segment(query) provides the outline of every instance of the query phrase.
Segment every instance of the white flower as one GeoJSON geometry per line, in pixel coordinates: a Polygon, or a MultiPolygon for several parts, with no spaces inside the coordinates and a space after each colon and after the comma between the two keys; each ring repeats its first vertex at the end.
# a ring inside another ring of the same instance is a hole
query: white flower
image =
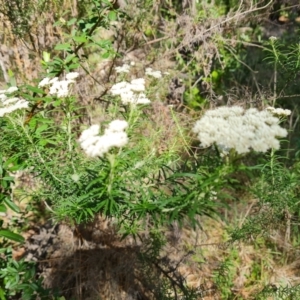
{"type": "Polygon", "coordinates": [[[128,142],[128,137],[126,133],[127,132],[117,132],[110,136],[114,137],[113,138],[113,141],[112,146],[120,148],[125,146],[128,142]]]}
{"type": "Polygon", "coordinates": [[[101,138],[102,139],[98,142],[98,146],[103,147],[108,150],[104,152],[106,152],[112,148],[112,147],[116,147],[120,148],[124,146],[128,143],[128,138],[126,132],[105,132],[105,134],[99,138],[101,138]]]}
{"type": "Polygon", "coordinates": [[[14,97],[12,98],[7,98],[4,100],[2,100],[3,105],[6,106],[10,104],[14,104],[20,100],[20,98],[14,97]]]}
{"type": "Polygon", "coordinates": [[[44,87],[50,85],[50,80],[52,80],[48,77],[44,78],[38,85],[38,87],[44,87]]]}
{"type": "Polygon", "coordinates": [[[278,39],[276,38],[278,37],[273,36],[269,37],[270,42],[271,41],[274,41],[278,39]]]}
{"type": "Polygon", "coordinates": [[[161,71],[155,71],[151,69],[153,68],[146,68],[145,73],[146,75],[151,76],[158,79],[161,78],[162,78],[162,74],[161,71]]]}
{"type": "Polygon", "coordinates": [[[8,101],[7,99],[5,106],[1,108],[0,109],[0,117],[2,117],[6,114],[8,114],[14,111],[19,109],[28,108],[29,102],[25,100],[20,98],[12,98],[11,101],[8,101]]]}
{"type": "Polygon", "coordinates": [[[49,83],[52,84],[60,80],[59,79],[58,77],[53,77],[55,78],[50,79],[49,83]]]}
{"type": "Polygon", "coordinates": [[[145,79],[143,78],[139,78],[137,79],[133,79],[131,82],[131,87],[130,87],[132,91],[139,92],[141,92],[145,90],[145,79]]]}
{"type": "Polygon", "coordinates": [[[131,87],[130,83],[123,81],[121,82],[120,82],[112,86],[111,90],[110,90],[113,95],[121,95],[123,93],[131,90],[131,87]]]}
{"type": "Polygon", "coordinates": [[[141,94],[138,94],[135,100],[135,103],[138,104],[148,104],[152,102],[146,97],[147,96],[143,93],[139,93],[141,94]]]}
{"type": "Polygon", "coordinates": [[[7,89],[5,93],[10,94],[16,91],[18,91],[18,88],[16,87],[11,87],[7,89]]]}
{"type": "Polygon", "coordinates": [[[83,131],[79,139],[79,142],[82,142],[86,140],[91,137],[97,136],[98,135],[100,130],[100,126],[96,124],[94,125],[93,125],[89,128],[83,131]]]}
{"type": "Polygon", "coordinates": [[[120,95],[122,103],[125,105],[130,104],[136,105],[137,104],[148,104],[151,102],[150,101],[143,92],[145,89],[145,79],[143,78],[139,78],[131,81],[131,83],[130,83],[123,81],[113,85],[110,91],[113,95],[120,95]]]}
{"type": "Polygon", "coordinates": [[[105,131],[106,132],[121,132],[125,130],[128,126],[128,123],[126,121],[122,120],[115,120],[111,122],[108,127],[105,131]]]}
{"type": "Polygon", "coordinates": [[[2,117],[6,114],[8,114],[14,111],[19,109],[28,108],[29,104],[29,102],[21,98],[8,96],[18,90],[18,88],[16,87],[11,87],[6,90],[4,90],[0,91],[0,117],[2,117]]]}
{"type": "Polygon", "coordinates": [[[8,97],[4,94],[0,94],[0,101],[5,101],[8,97]]]}
{"type": "Polygon", "coordinates": [[[130,69],[130,65],[126,64],[122,65],[124,66],[115,67],[116,73],[129,73],[130,69]]]}
{"type": "Polygon", "coordinates": [[[121,96],[121,100],[123,104],[128,105],[126,104],[134,103],[134,99],[135,95],[130,89],[129,91],[125,91],[119,96],[121,96]]]}
{"type": "Polygon", "coordinates": [[[197,121],[192,131],[196,133],[201,143],[201,147],[208,147],[214,144],[217,145],[223,155],[227,155],[230,149],[235,149],[237,153],[241,154],[249,152],[252,149],[259,152],[265,152],[271,148],[278,149],[280,145],[276,137],[284,137],[287,135],[287,131],[279,126],[279,119],[275,117],[268,111],[259,111],[256,109],[252,109],[244,110],[243,108],[236,106],[230,107],[224,106],[216,109],[207,111],[201,119],[197,121]]]}
{"type": "Polygon", "coordinates": [[[141,104],[146,104],[150,103],[150,100],[146,97],[144,93],[142,93],[145,89],[145,79],[143,78],[139,78],[131,81],[131,83],[125,82],[125,81],[115,84],[110,90],[113,95],[120,95],[122,103],[126,105],[129,104],[134,104],[132,105],[141,104]]]}
{"type": "Polygon", "coordinates": [[[71,72],[67,74],[66,75],[66,79],[69,81],[71,81],[75,79],[79,76],[79,73],[77,72],[71,72]]]}
{"type": "Polygon", "coordinates": [[[271,107],[269,107],[265,108],[273,114],[279,116],[289,116],[291,113],[292,112],[288,109],[277,108],[271,107]]]}
{"type": "Polygon", "coordinates": [[[120,148],[124,146],[128,143],[128,138],[127,133],[123,131],[128,127],[128,122],[121,120],[114,120],[109,124],[107,129],[105,131],[103,136],[99,136],[100,125],[93,125],[89,128],[83,131],[79,139],[79,142],[82,148],[88,156],[93,157],[103,157],[103,155],[109,151],[112,147],[116,147],[120,148]]]}
{"type": "Polygon", "coordinates": [[[49,94],[52,95],[62,98],[69,96],[69,86],[75,82],[75,80],[74,79],[78,77],[80,73],[75,72],[71,72],[67,74],[66,75],[66,80],[59,80],[59,78],[55,77],[51,79],[49,78],[45,78],[40,82],[38,86],[41,87],[49,86],[49,94]]]}
{"type": "Polygon", "coordinates": [[[54,95],[60,98],[63,98],[68,96],[69,94],[69,84],[73,82],[69,80],[60,80],[62,81],[57,80],[53,82],[49,90],[49,94],[52,95],[54,95]]]}

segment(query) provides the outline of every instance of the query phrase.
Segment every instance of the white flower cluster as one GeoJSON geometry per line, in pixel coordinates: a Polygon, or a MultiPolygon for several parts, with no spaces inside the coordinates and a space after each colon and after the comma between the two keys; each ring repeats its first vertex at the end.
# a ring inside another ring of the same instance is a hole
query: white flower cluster
{"type": "Polygon", "coordinates": [[[103,155],[109,151],[112,147],[116,147],[120,148],[124,146],[128,143],[128,138],[127,134],[124,130],[128,127],[128,123],[123,120],[113,120],[108,126],[105,130],[103,135],[99,137],[100,125],[93,125],[89,128],[83,131],[79,139],[79,142],[82,148],[88,156],[93,157],[103,157],[103,155]]]}
{"type": "Polygon", "coordinates": [[[130,65],[126,64],[125,64],[122,66],[115,67],[116,73],[129,73],[130,69],[130,65]]]}
{"type": "Polygon", "coordinates": [[[272,42],[277,40],[278,38],[274,36],[270,36],[272,37],[269,37],[269,40],[272,42]]]}
{"type": "Polygon", "coordinates": [[[265,108],[273,114],[273,115],[282,116],[289,116],[291,113],[292,112],[288,109],[277,108],[271,107],[269,107],[265,108]]]}
{"type": "Polygon", "coordinates": [[[21,98],[15,97],[11,97],[11,94],[17,91],[19,89],[16,87],[11,87],[6,90],[0,90],[0,117],[2,117],[6,114],[8,114],[16,110],[24,108],[28,108],[29,102],[21,98]]]}
{"type": "Polygon", "coordinates": [[[130,83],[125,81],[120,82],[112,86],[111,90],[109,91],[114,95],[119,95],[121,98],[122,103],[126,105],[129,104],[148,104],[151,102],[150,101],[143,92],[145,91],[145,81],[142,77],[137,79],[133,79],[130,83]]]}
{"type": "Polygon", "coordinates": [[[271,148],[278,149],[280,146],[279,141],[275,138],[280,137],[287,137],[287,130],[280,127],[278,118],[272,115],[272,113],[266,110],[260,111],[254,108],[246,110],[238,106],[229,107],[225,106],[216,109],[207,111],[201,119],[197,121],[192,131],[196,133],[201,143],[201,147],[208,147],[215,144],[221,149],[225,149],[226,152],[231,149],[235,149],[237,153],[241,154],[249,152],[252,149],[259,152],[265,152],[271,148]]]}
{"type": "Polygon", "coordinates": [[[60,81],[58,77],[51,78],[53,79],[47,77],[42,80],[39,84],[38,86],[41,87],[49,87],[49,94],[52,95],[62,98],[67,97],[69,94],[69,85],[75,82],[75,79],[80,75],[76,72],[71,72],[66,75],[66,79],[65,80],[61,80],[60,81]]]}
{"type": "Polygon", "coordinates": [[[146,75],[151,76],[158,79],[161,78],[162,78],[162,74],[161,71],[155,71],[151,68],[146,68],[145,73],[146,75]]]}

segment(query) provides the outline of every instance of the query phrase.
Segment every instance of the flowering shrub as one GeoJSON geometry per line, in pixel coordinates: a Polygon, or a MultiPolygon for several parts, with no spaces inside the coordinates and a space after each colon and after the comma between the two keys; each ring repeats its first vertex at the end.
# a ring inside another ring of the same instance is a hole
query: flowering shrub
{"type": "Polygon", "coordinates": [[[287,130],[280,127],[279,124],[279,119],[272,114],[269,110],[259,111],[254,108],[246,110],[238,106],[228,107],[226,106],[205,112],[204,116],[195,124],[193,131],[201,142],[201,147],[208,147],[215,144],[222,150],[229,151],[227,150],[233,149],[239,154],[249,153],[251,149],[260,152],[265,152],[269,149],[279,149],[280,145],[277,139],[278,138],[287,136],[287,130]]]}
{"type": "MultiPolygon", "coordinates": [[[[226,177],[234,170],[219,161],[210,162],[210,158],[202,157],[201,162],[197,161],[189,167],[173,163],[180,160],[180,153],[167,152],[158,159],[154,152],[144,152],[143,145],[149,145],[149,137],[141,133],[139,127],[143,120],[143,108],[137,104],[152,104],[146,96],[146,82],[144,78],[133,79],[129,82],[123,81],[114,84],[110,90],[113,110],[109,124],[94,124],[79,132],[76,124],[78,105],[71,88],[78,76],[76,72],[66,73],[64,79],[54,78],[44,78],[36,87],[22,87],[22,95],[30,100],[18,100],[18,108],[10,109],[9,118],[1,123],[3,135],[2,147],[5,158],[9,160],[15,169],[21,168],[34,175],[38,174],[41,181],[40,190],[36,192],[58,219],[68,219],[73,222],[80,223],[91,220],[98,212],[114,218],[121,224],[126,233],[137,233],[145,218],[151,216],[156,224],[182,219],[187,215],[193,219],[195,215],[212,214],[216,205],[219,192],[226,181],[226,177]],[[31,90],[42,95],[43,99],[36,114],[28,118],[25,109],[36,106],[35,99],[29,94],[31,90]],[[119,107],[119,96],[123,105],[129,105],[125,112],[119,107]]],[[[244,110],[240,107],[222,107],[206,112],[193,128],[204,148],[216,143],[223,151],[234,149],[239,153],[247,153],[252,149],[263,152],[270,148],[279,149],[278,137],[286,137],[287,131],[278,125],[279,119],[273,115],[279,111],[259,111],[255,109],[244,110]]],[[[18,90],[14,89],[1,93],[5,105],[9,105],[7,98],[18,90]]],[[[147,69],[146,73],[155,80],[159,78],[159,72],[147,69]]],[[[131,69],[126,65],[115,70],[119,72],[131,69]]]]}
{"type": "MultiPolygon", "coordinates": [[[[38,88],[29,86],[22,87],[22,94],[28,101],[27,105],[17,111],[11,111],[10,117],[0,119],[1,129],[4,137],[1,144],[5,158],[10,162],[14,170],[22,169],[40,179],[39,189],[33,191],[35,197],[41,199],[57,219],[66,219],[77,224],[92,220],[97,212],[115,218],[124,234],[137,234],[144,225],[143,220],[150,217],[153,221],[153,226],[182,219],[188,214],[192,219],[199,214],[212,214],[217,203],[216,199],[226,173],[222,166],[216,166],[213,170],[202,172],[207,167],[199,165],[183,170],[180,164],[173,163],[180,160],[180,154],[167,149],[165,153],[157,157],[155,152],[151,150],[151,137],[142,133],[140,126],[143,122],[143,108],[139,104],[152,104],[146,96],[146,82],[144,78],[140,78],[119,82],[112,86],[110,95],[113,112],[106,117],[111,119],[107,124],[94,124],[87,128],[78,130],[77,113],[79,106],[71,88],[78,76],[76,72],[66,73],[63,79],[57,78],[45,78],[38,84],[38,88]],[[38,104],[30,91],[40,95],[38,104]],[[129,105],[124,112],[119,102],[119,96],[123,105],[129,105]],[[194,178],[184,174],[195,171],[194,178]],[[145,151],[145,145],[149,150],[145,151]]],[[[152,80],[156,80],[159,73],[152,73],[152,80]]],[[[151,88],[151,76],[147,79],[151,88]]]]}

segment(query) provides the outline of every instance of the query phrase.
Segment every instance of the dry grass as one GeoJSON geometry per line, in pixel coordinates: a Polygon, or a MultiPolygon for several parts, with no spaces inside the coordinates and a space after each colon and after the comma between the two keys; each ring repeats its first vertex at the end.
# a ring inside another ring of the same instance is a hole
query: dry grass
{"type": "MultiPolygon", "coordinates": [[[[180,286],[181,282],[198,291],[199,299],[225,299],[217,284],[216,277],[224,261],[230,262],[225,274],[226,279],[230,280],[228,290],[234,295],[243,299],[255,299],[255,295],[267,285],[282,286],[293,286],[300,283],[299,259],[286,264],[279,253],[274,253],[276,244],[271,244],[260,238],[252,242],[227,243],[227,231],[228,223],[220,220],[203,217],[199,219],[202,228],[192,228],[187,221],[181,229],[176,225],[161,230],[167,239],[167,243],[162,250],[159,258],[153,260],[147,268],[139,258],[145,247],[148,235],[144,232],[143,241],[136,241],[129,237],[121,242],[112,222],[99,217],[95,221],[85,226],[81,226],[75,229],[65,225],[59,225],[58,238],[51,249],[56,249],[47,259],[40,262],[43,272],[45,286],[60,289],[67,299],[157,299],[154,295],[162,287],[160,283],[168,277],[170,281],[170,293],[172,284],[180,286]]],[[[237,213],[243,217],[252,206],[251,204],[240,205],[237,213]]]]}

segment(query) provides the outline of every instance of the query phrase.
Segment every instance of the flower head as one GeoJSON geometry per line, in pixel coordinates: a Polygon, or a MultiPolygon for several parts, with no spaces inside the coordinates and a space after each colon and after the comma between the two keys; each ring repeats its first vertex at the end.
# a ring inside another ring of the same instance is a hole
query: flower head
{"type": "Polygon", "coordinates": [[[21,109],[28,108],[29,104],[29,102],[23,99],[18,97],[13,97],[9,95],[11,94],[18,90],[18,88],[16,87],[11,87],[6,90],[2,90],[0,94],[0,117],[2,117],[6,114],[8,114],[16,110],[21,109]]]}
{"type": "Polygon", "coordinates": [[[197,121],[193,129],[201,143],[201,147],[208,147],[214,144],[218,146],[220,150],[224,149],[226,153],[231,149],[235,149],[237,153],[241,154],[249,152],[252,149],[259,152],[265,152],[271,148],[278,149],[280,146],[277,137],[284,137],[287,135],[287,131],[279,126],[279,119],[274,116],[268,111],[259,111],[255,108],[246,110],[237,106],[230,107],[224,106],[216,109],[207,111],[201,119],[197,121]]]}
{"type": "Polygon", "coordinates": [[[292,112],[288,109],[286,109],[278,108],[270,107],[265,108],[273,114],[273,115],[280,116],[289,116],[291,113],[292,112]]]}
{"type": "Polygon", "coordinates": [[[150,101],[143,92],[144,90],[145,92],[145,79],[143,78],[139,78],[137,79],[133,79],[130,83],[125,81],[120,82],[113,85],[110,91],[113,95],[120,95],[122,103],[125,105],[130,104],[136,105],[137,104],[148,104],[151,102],[150,101]]]}
{"type": "Polygon", "coordinates": [[[38,85],[38,87],[44,87],[50,85],[50,80],[52,80],[48,77],[45,78],[41,81],[40,82],[38,85]]]}
{"type": "Polygon", "coordinates": [[[38,86],[41,87],[49,87],[49,94],[60,98],[64,98],[68,96],[69,94],[69,89],[70,85],[74,83],[76,78],[80,75],[76,72],[71,72],[67,74],[66,73],[66,78],[65,80],[61,80],[60,81],[58,77],[50,78],[45,78],[40,82],[38,86]]]}
{"type": "Polygon", "coordinates": [[[82,148],[88,156],[93,157],[103,157],[105,153],[107,153],[112,147],[116,147],[120,148],[124,146],[128,143],[128,136],[124,130],[128,127],[128,122],[121,120],[114,120],[109,124],[107,130],[106,128],[103,136],[99,136],[100,125],[93,125],[89,128],[83,131],[79,139],[79,142],[82,148]]]}
{"type": "Polygon", "coordinates": [[[66,80],[70,80],[69,81],[76,79],[79,75],[79,73],[77,72],[71,72],[67,74],[66,75],[66,80]]]}
{"type": "Polygon", "coordinates": [[[18,88],[14,86],[13,86],[9,88],[5,91],[5,93],[10,94],[15,92],[18,91],[18,88]]]}
{"type": "Polygon", "coordinates": [[[161,71],[155,71],[151,68],[146,68],[145,73],[146,75],[151,76],[158,79],[161,78],[162,78],[162,74],[161,71]]]}
{"type": "Polygon", "coordinates": [[[278,38],[274,36],[270,36],[272,37],[269,37],[269,40],[272,42],[276,41],[277,39],[278,38]]]}
{"type": "Polygon", "coordinates": [[[130,65],[126,64],[122,65],[124,66],[115,67],[116,73],[129,73],[130,69],[130,65]]]}
{"type": "Polygon", "coordinates": [[[139,79],[134,79],[131,81],[131,85],[130,87],[132,91],[137,92],[143,92],[145,89],[145,79],[143,78],[137,78],[139,79]]]}

